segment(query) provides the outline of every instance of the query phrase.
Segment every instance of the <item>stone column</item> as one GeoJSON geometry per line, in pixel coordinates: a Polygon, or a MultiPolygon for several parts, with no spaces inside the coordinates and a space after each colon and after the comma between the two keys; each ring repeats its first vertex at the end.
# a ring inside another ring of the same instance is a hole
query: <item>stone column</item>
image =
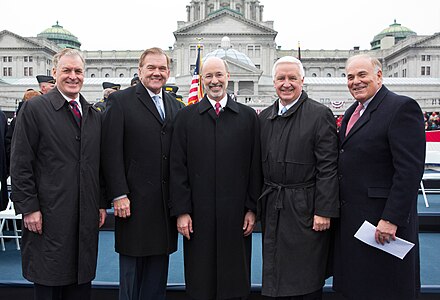
{"type": "Polygon", "coordinates": [[[254,81],[254,96],[258,96],[259,91],[258,88],[258,81],[254,81]]]}

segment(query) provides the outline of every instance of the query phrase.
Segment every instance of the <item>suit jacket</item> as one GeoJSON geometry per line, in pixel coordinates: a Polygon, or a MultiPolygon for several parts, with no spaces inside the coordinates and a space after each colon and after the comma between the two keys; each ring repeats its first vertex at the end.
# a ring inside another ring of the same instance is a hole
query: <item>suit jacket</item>
{"type": "Polygon", "coordinates": [[[382,86],[346,137],[345,133],[348,121],[358,103],[353,104],[347,111],[343,119],[339,135],[340,139],[338,173],[339,171],[341,209],[340,224],[336,241],[334,285],[335,289],[340,290],[350,299],[413,299],[420,285],[419,274],[419,261],[417,195],[424,168],[425,146],[424,119],[419,106],[413,99],[395,94],[382,86]],[[398,226],[397,236],[413,242],[415,246],[403,260],[364,244],[352,237],[366,219],[376,226],[381,218],[398,226]],[[391,288],[397,281],[400,288],[391,288]]]}
{"type": "Polygon", "coordinates": [[[26,279],[39,284],[53,286],[85,283],[94,280],[97,260],[99,223],[99,208],[105,208],[105,203],[100,202],[99,164],[100,156],[101,114],[81,96],[80,100],[82,107],[82,121],[81,128],[77,125],[69,105],[56,88],[45,95],[36,97],[24,103],[18,115],[12,142],[11,164],[12,198],[17,213],[42,212],[43,231],[41,235],[33,233],[23,227],[22,250],[23,274],[26,279]]]}
{"type": "Polygon", "coordinates": [[[163,99],[165,111],[165,121],[161,120],[155,104],[142,84],[113,93],[109,97],[105,112],[102,136],[102,165],[106,186],[106,194],[109,201],[124,194],[128,195],[131,207],[131,215],[128,219],[115,218],[115,248],[118,253],[131,256],[144,256],[168,254],[177,250],[177,233],[175,219],[170,217],[168,205],[169,191],[169,161],[170,147],[174,116],[183,105],[168,93],[163,92],[163,99]]]}

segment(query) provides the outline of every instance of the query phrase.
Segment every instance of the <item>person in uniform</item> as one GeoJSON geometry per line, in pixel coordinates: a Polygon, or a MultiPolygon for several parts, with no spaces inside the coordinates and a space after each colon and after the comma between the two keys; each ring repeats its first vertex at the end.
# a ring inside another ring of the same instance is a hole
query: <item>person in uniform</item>
{"type": "Polygon", "coordinates": [[[97,108],[99,111],[104,112],[106,108],[108,97],[111,93],[115,92],[120,90],[121,86],[120,84],[116,84],[109,82],[103,82],[102,85],[104,90],[103,93],[103,99],[100,100],[94,104],[95,108],[97,108]]]}
{"type": "Polygon", "coordinates": [[[46,75],[37,75],[36,78],[39,84],[41,94],[47,94],[50,90],[54,88],[55,86],[56,81],[55,80],[52,76],[46,75]]]}

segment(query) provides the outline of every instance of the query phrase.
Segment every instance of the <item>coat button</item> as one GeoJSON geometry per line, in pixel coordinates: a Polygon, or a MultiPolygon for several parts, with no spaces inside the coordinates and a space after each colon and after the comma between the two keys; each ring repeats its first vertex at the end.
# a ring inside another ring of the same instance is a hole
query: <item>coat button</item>
{"type": "Polygon", "coordinates": [[[343,176],[344,175],[338,175],[338,179],[341,180],[342,180],[343,176]]]}
{"type": "Polygon", "coordinates": [[[162,184],[166,184],[168,182],[166,180],[162,180],[162,184]]]}
{"type": "Polygon", "coordinates": [[[161,134],[164,135],[167,133],[165,131],[161,131],[161,134]]]}
{"type": "Polygon", "coordinates": [[[75,139],[78,141],[82,140],[81,139],[81,137],[79,136],[75,136],[75,139]]]}
{"type": "Polygon", "coordinates": [[[163,155],[163,160],[167,160],[167,156],[165,155],[163,155]]]}
{"type": "Polygon", "coordinates": [[[340,152],[341,154],[344,153],[344,149],[340,149],[340,152]]]}

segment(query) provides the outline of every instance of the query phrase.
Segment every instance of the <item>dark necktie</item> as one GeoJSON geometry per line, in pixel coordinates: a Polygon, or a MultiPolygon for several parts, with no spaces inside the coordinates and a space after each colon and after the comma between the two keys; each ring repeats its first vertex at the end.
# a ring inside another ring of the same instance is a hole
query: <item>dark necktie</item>
{"type": "Polygon", "coordinates": [[[363,108],[363,104],[359,103],[354,112],[353,113],[350,118],[347,126],[345,135],[347,136],[349,132],[360,117],[360,113],[363,108]]]}
{"type": "Polygon", "coordinates": [[[215,105],[215,111],[217,115],[217,117],[220,113],[221,108],[221,104],[218,102],[216,102],[215,105]]]}
{"type": "Polygon", "coordinates": [[[78,103],[74,100],[69,101],[69,103],[71,107],[72,112],[74,116],[76,122],[79,127],[81,127],[81,120],[82,118],[81,113],[79,109],[78,103]]]}

